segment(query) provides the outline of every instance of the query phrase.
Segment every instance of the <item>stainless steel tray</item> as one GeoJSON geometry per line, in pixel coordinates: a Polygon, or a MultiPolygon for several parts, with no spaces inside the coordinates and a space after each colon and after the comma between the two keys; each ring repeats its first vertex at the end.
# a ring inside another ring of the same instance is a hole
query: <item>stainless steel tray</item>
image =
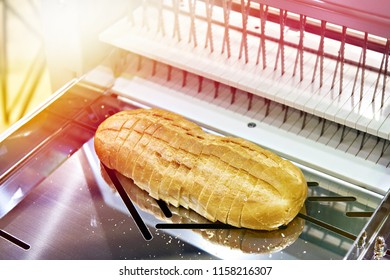
{"type": "MultiPolygon", "coordinates": [[[[151,235],[145,236],[111,182],[102,170],[93,148],[93,136],[98,124],[108,116],[120,110],[137,108],[140,104],[126,102],[107,90],[80,82],[59,93],[46,105],[2,136],[0,144],[1,157],[0,172],[0,259],[224,259],[344,259],[353,248],[359,246],[358,239],[383,200],[383,196],[300,165],[309,183],[309,194],[304,211],[287,227],[271,233],[244,229],[227,228],[219,224],[212,224],[188,210],[169,206],[170,215],[163,214],[167,207],[153,199],[133,185],[129,194],[133,205],[151,235]]],[[[122,184],[132,184],[131,180],[122,180],[122,184]]]]}

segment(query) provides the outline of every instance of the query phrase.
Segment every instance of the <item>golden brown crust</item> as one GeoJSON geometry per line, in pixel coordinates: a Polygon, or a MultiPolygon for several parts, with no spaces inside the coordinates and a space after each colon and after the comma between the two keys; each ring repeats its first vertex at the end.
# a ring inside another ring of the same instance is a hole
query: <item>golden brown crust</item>
{"type": "Polygon", "coordinates": [[[296,166],[273,153],[243,139],[217,136],[205,133],[200,127],[179,115],[159,109],[139,109],[119,113],[109,118],[100,125],[95,136],[95,149],[100,160],[109,167],[134,180],[139,187],[149,192],[152,197],[163,200],[175,206],[181,205],[194,210],[211,221],[218,221],[239,227],[272,230],[290,222],[302,208],[307,192],[306,182],[302,173],[296,166]]]}

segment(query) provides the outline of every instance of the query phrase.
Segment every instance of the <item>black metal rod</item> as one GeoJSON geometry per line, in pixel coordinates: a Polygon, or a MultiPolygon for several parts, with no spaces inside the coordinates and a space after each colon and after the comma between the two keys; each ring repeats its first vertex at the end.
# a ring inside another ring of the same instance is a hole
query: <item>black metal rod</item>
{"type": "Polygon", "coordinates": [[[156,201],[163,213],[164,213],[165,217],[169,218],[172,217],[172,213],[165,202],[161,200],[156,200],[156,201]]]}
{"type": "Polygon", "coordinates": [[[341,229],[326,223],[314,218],[301,213],[298,213],[297,217],[299,217],[308,221],[319,226],[329,230],[333,232],[337,233],[343,236],[353,240],[356,240],[357,236],[354,235],[341,229]]]}
{"type": "Polygon", "coordinates": [[[307,198],[307,200],[311,202],[334,202],[341,201],[339,202],[352,201],[356,201],[356,197],[350,196],[312,196],[307,198]]]}
{"type": "Polygon", "coordinates": [[[29,250],[30,249],[30,245],[26,243],[12,235],[0,229],[0,237],[2,237],[12,243],[20,247],[25,250],[29,250]]]}
{"type": "Polygon", "coordinates": [[[357,218],[364,217],[371,217],[373,213],[374,212],[368,211],[349,211],[351,212],[346,212],[346,216],[351,217],[359,217],[357,218]]]}
{"type": "Polygon", "coordinates": [[[158,223],[160,224],[156,224],[156,228],[159,229],[233,229],[237,227],[235,227],[227,224],[217,223],[180,223],[181,224],[173,223],[158,223]]]}
{"type": "Polygon", "coordinates": [[[127,194],[122,185],[118,179],[115,174],[115,171],[107,167],[103,164],[102,164],[107,173],[119,194],[126,206],[134,220],[140,231],[145,239],[146,240],[151,240],[153,237],[148,228],[144,222],[136,209],[134,205],[127,194]]]}

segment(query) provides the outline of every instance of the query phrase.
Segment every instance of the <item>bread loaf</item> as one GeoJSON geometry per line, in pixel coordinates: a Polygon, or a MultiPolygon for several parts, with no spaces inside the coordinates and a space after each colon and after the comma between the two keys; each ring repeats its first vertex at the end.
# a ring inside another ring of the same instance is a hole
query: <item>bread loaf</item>
{"type": "Polygon", "coordinates": [[[108,118],[98,127],[94,141],[96,153],[103,164],[134,180],[135,184],[156,199],[160,199],[170,204],[191,209],[211,221],[218,221],[238,227],[267,230],[273,230],[290,222],[297,214],[302,207],[307,193],[307,185],[301,170],[288,161],[244,139],[218,136],[206,133],[197,125],[176,114],[158,109],[140,109],[120,112],[108,118]]]}

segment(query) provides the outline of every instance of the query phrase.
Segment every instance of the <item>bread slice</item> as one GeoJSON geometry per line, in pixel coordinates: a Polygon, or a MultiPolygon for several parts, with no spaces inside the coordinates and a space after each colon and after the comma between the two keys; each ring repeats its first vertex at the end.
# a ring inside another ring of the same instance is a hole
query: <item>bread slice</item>
{"type": "Polygon", "coordinates": [[[130,134],[125,144],[123,145],[126,145],[129,151],[127,155],[125,154],[121,154],[117,156],[121,157],[125,157],[126,158],[125,163],[123,166],[117,168],[123,170],[123,174],[128,177],[130,178],[134,178],[133,175],[133,171],[135,164],[134,160],[137,155],[137,151],[134,148],[140,140],[142,138],[142,134],[139,132],[135,130],[133,130],[130,134]]]}
{"type": "Polygon", "coordinates": [[[160,184],[169,165],[169,161],[163,157],[164,152],[166,148],[162,142],[154,138],[150,142],[149,148],[151,152],[147,162],[150,166],[151,170],[145,178],[149,177],[149,180],[148,180],[151,192],[150,193],[151,196],[157,199],[161,199],[160,194],[159,188],[160,184]],[[160,168],[156,168],[157,165],[160,168]]]}
{"type": "MultiPolygon", "coordinates": [[[[227,164],[221,161],[216,157],[211,154],[209,157],[210,163],[214,168],[214,170],[208,177],[204,187],[199,195],[197,199],[198,203],[197,207],[197,213],[205,212],[209,214],[209,218],[212,222],[216,220],[215,216],[217,208],[209,206],[210,198],[218,187],[218,182],[221,178],[221,173],[222,175],[227,164]]],[[[222,198],[218,197],[217,200],[222,198]]]]}
{"type": "Polygon", "coordinates": [[[151,124],[145,131],[142,137],[134,149],[138,149],[139,153],[137,158],[135,164],[133,172],[133,177],[138,179],[137,180],[136,184],[146,191],[150,192],[149,177],[148,175],[151,171],[152,165],[147,162],[150,157],[150,151],[148,147],[152,137],[153,132],[161,125],[154,123],[151,124]]]}
{"type": "Polygon", "coordinates": [[[199,164],[200,156],[202,152],[203,146],[202,144],[192,138],[189,138],[184,135],[180,135],[186,140],[181,140],[183,144],[179,145],[180,149],[187,150],[189,153],[188,158],[190,162],[186,161],[186,165],[189,169],[188,173],[186,174],[186,178],[183,178],[179,201],[180,205],[188,209],[190,203],[189,198],[190,200],[190,193],[192,189],[191,187],[194,182],[196,178],[196,171],[194,167],[199,164]]]}
{"type": "Polygon", "coordinates": [[[123,126],[128,120],[127,118],[123,117],[119,117],[114,115],[109,123],[103,122],[99,127],[99,131],[100,137],[96,138],[94,143],[95,145],[95,149],[106,151],[99,156],[103,157],[100,159],[110,168],[115,168],[113,162],[117,155],[117,151],[118,147],[114,144],[123,126]]]}
{"type": "Polygon", "coordinates": [[[236,176],[237,183],[240,184],[240,189],[233,201],[229,210],[227,218],[227,223],[233,225],[237,227],[241,227],[241,215],[243,206],[250,196],[256,183],[256,179],[248,173],[244,173],[244,175],[236,176]]]}
{"type": "Polygon", "coordinates": [[[146,147],[150,141],[151,136],[147,133],[146,132],[147,129],[154,125],[154,123],[144,118],[144,119],[138,122],[134,129],[135,130],[140,133],[141,136],[139,140],[134,146],[131,153],[132,157],[131,160],[133,164],[133,168],[131,171],[131,178],[137,178],[137,179],[142,177],[143,170],[138,165],[140,160],[141,162],[142,158],[142,154],[145,152],[146,147]],[[137,177],[135,174],[137,171],[137,177]]]}
{"type": "MultiPolygon", "coordinates": [[[[178,206],[178,200],[176,196],[172,194],[172,190],[168,187],[170,186],[176,172],[180,165],[180,160],[177,154],[177,149],[173,148],[170,144],[167,149],[164,150],[166,168],[164,168],[164,172],[162,176],[161,180],[157,187],[159,197],[165,197],[165,201],[170,204],[178,206]]],[[[170,141],[172,144],[176,142],[178,137],[177,133],[172,131],[168,131],[170,136],[169,139],[163,140],[161,138],[157,138],[163,146],[165,141],[170,141]]],[[[158,135],[159,131],[165,129],[165,133],[167,129],[163,127],[156,131],[156,133],[152,136],[158,135]]]]}

